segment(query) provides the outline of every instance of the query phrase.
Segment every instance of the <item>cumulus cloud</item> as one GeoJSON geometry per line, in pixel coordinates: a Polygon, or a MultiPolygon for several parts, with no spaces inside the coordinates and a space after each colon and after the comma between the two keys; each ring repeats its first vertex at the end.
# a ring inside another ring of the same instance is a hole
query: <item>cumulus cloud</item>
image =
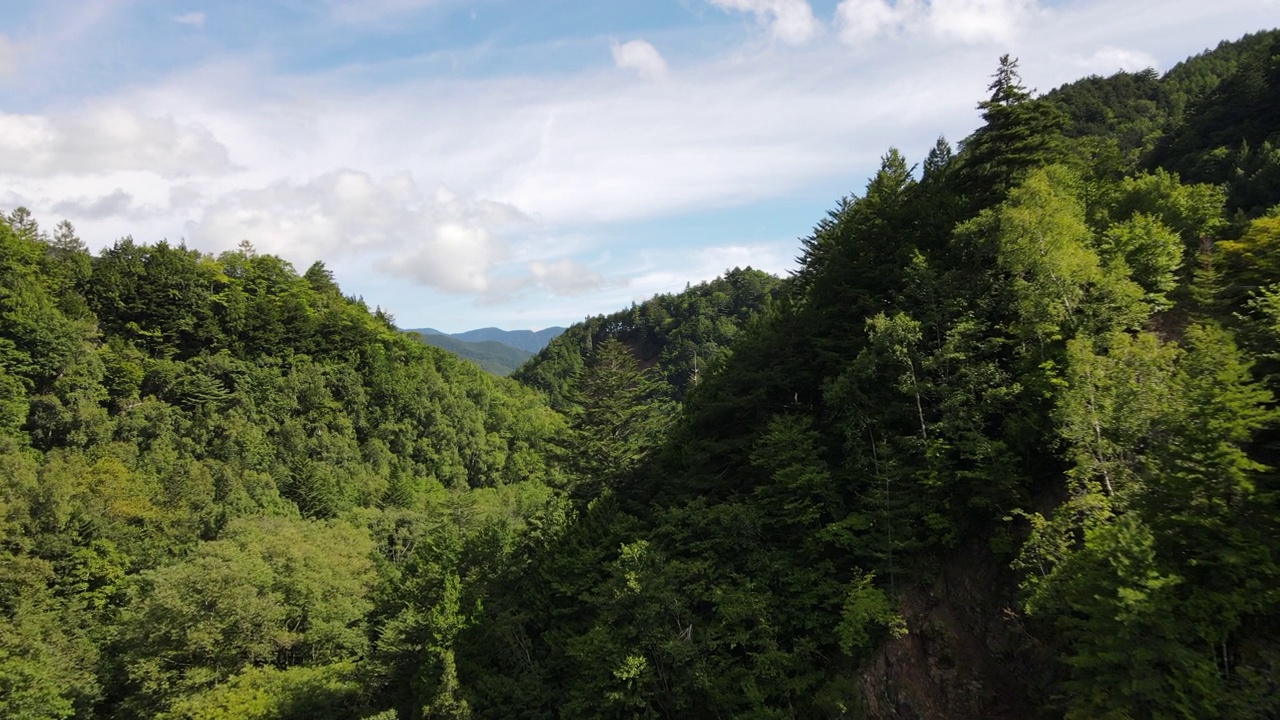
{"type": "Polygon", "coordinates": [[[1010,42],[1031,13],[1037,9],[1036,0],[842,0],[836,10],[835,22],[840,38],[850,45],[860,45],[884,36],[924,34],[935,39],[972,44],[991,42],[1010,42]]]}
{"type": "Polygon", "coordinates": [[[993,42],[1005,42],[1013,37],[1022,21],[1035,8],[1035,0],[932,0],[929,4],[929,26],[936,35],[968,43],[993,42]]]}
{"type": "Polygon", "coordinates": [[[856,45],[868,41],[895,30],[902,24],[901,11],[884,0],[844,0],[836,8],[836,24],[841,39],[850,44],[856,45]]]}
{"type": "Polygon", "coordinates": [[[199,27],[204,26],[206,18],[205,13],[198,11],[193,11],[173,17],[174,22],[185,25],[199,27]]]}
{"type": "Polygon", "coordinates": [[[0,164],[6,174],[34,177],[79,173],[101,173],[125,170],[149,171],[167,177],[223,173],[232,169],[228,150],[203,126],[192,123],[180,123],[172,117],[148,117],[122,107],[99,107],[75,114],[48,116],[0,113],[0,164]]]}
{"type": "Polygon", "coordinates": [[[352,257],[369,260],[385,273],[449,293],[482,293],[489,289],[491,267],[505,255],[504,243],[495,234],[505,228],[527,222],[519,210],[501,203],[463,198],[443,187],[431,195],[422,191],[409,173],[396,174],[380,179],[355,170],[337,170],[304,182],[278,182],[263,188],[223,194],[206,209],[201,220],[188,224],[188,236],[202,247],[229,248],[246,238],[261,250],[279,254],[301,265],[320,259],[336,261],[352,257]]]}
{"type": "Polygon", "coordinates": [[[753,13],[759,22],[768,29],[772,36],[785,43],[797,45],[806,43],[821,33],[822,26],[815,16],[808,0],[710,0],[711,4],[724,10],[747,12],[753,13]]]}
{"type": "Polygon", "coordinates": [[[428,223],[418,228],[418,232],[411,242],[405,243],[389,257],[377,263],[380,269],[422,285],[453,293],[483,293],[490,290],[490,270],[502,251],[502,244],[484,227],[454,222],[445,222],[436,224],[428,223]]]}
{"type": "Polygon", "coordinates": [[[665,60],[652,44],[642,40],[633,40],[623,44],[613,43],[612,52],[615,63],[619,68],[632,70],[644,78],[652,80],[666,78],[670,70],[665,60]]]}

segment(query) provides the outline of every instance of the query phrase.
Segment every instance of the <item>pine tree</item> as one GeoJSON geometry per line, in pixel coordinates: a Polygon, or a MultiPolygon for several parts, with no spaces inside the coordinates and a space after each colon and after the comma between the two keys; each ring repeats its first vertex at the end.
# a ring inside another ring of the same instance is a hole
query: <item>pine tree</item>
{"type": "Polygon", "coordinates": [[[990,87],[990,98],[978,104],[984,123],[964,144],[962,150],[962,185],[974,204],[974,209],[981,209],[997,201],[1016,184],[1027,170],[1052,162],[1057,155],[1065,119],[1056,107],[1041,99],[1037,99],[1023,86],[1017,70],[1017,61],[1006,54],[1001,57],[990,87]]]}
{"type": "Polygon", "coordinates": [[[574,420],[573,464],[582,480],[577,492],[590,497],[637,466],[659,440],[670,413],[669,403],[663,401],[659,386],[642,371],[628,347],[616,339],[611,338],[596,346],[587,366],[577,379],[579,409],[574,420]]]}

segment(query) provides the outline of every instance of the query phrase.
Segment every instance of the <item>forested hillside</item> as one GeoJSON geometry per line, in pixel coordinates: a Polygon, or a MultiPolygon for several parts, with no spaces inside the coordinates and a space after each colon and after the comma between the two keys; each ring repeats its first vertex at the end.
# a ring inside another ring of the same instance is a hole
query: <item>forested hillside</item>
{"type": "Polygon", "coordinates": [[[611,339],[623,343],[642,366],[653,368],[652,379],[665,385],[664,393],[675,399],[681,398],[697,380],[701,370],[729,347],[750,319],[763,308],[781,286],[781,281],[771,274],[749,268],[734,268],[714,280],[686,288],[684,292],[661,295],[613,314],[590,317],[564,331],[514,373],[513,378],[547,393],[556,407],[563,408],[572,393],[572,381],[584,368],[597,345],[611,339]]]}
{"type": "Polygon", "coordinates": [[[49,236],[21,209],[0,223],[0,681],[0,716],[12,719],[78,717],[355,717],[391,706],[441,629],[413,609],[419,594],[440,592],[428,570],[449,549],[474,544],[495,564],[530,518],[559,513],[551,486],[559,481],[546,451],[566,425],[536,394],[399,333],[389,317],[343,295],[320,263],[300,276],[283,261],[248,248],[215,257],[165,243],[144,246],[126,238],[92,258],[66,223],[49,236]]]}
{"type": "Polygon", "coordinates": [[[532,353],[494,341],[478,341],[470,342],[457,339],[453,336],[419,330],[407,331],[417,336],[423,343],[446,350],[458,356],[472,361],[488,372],[503,377],[510,375],[530,357],[532,353]]]}
{"type": "Polygon", "coordinates": [[[501,343],[524,350],[532,354],[541,350],[552,340],[564,331],[564,327],[549,327],[537,331],[525,330],[517,330],[509,331],[492,327],[488,327],[451,334],[454,338],[469,342],[480,342],[489,341],[501,343]]]}
{"type": "MultiPolygon", "coordinates": [[[[1012,59],[1002,61],[982,108],[984,124],[954,152],[943,140],[918,167],[892,150],[862,196],[843,200],[804,243],[802,268],[772,305],[691,388],[676,424],[658,455],[609,480],[556,542],[496,588],[481,617],[457,639],[459,676],[477,714],[486,717],[1188,717],[1277,717],[1280,662],[1280,582],[1274,414],[1277,296],[1275,195],[1256,174],[1226,186],[1186,180],[1160,160],[1193,128],[1211,126],[1228,142],[1246,131],[1215,109],[1232,105],[1242,84],[1264,105],[1280,74],[1274,33],[1192,61],[1164,78],[1139,77],[1165,88],[1181,77],[1220,73],[1177,114],[1146,113],[1151,130],[1136,141],[1106,126],[1083,130],[1070,111],[1071,87],[1039,100],[1022,88],[1012,59]]],[[[1132,98],[1119,93],[1102,107],[1130,111],[1132,98]]],[[[1120,87],[1134,79],[1121,76],[1080,86],[1120,87]]]]}
{"type": "Polygon", "coordinates": [[[1093,160],[1115,172],[1162,169],[1179,174],[1184,181],[1225,186],[1229,211],[1255,216],[1280,202],[1280,84],[1274,64],[1274,47],[1280,32],[1272,30],[1221,43],[1217,48],[1179,63],[1161,78],[1153,71],[1117,74],[1108,78],[1090,77],[1051,91],[1046,98],[1069,118],[1063,134],[1073,138],[1093,138],[1102,143],[1084,143],[1101,154],[1093,160]]]}
{"type": "Polygon", "coordinates": [[[21,209],[0,225],[0,716],[16,718],[1132,718],[1280,718],[1280,199],[1273,145],[1280,106],[1280,33],[1225,44],[1168,72],[1091,78],[1036,98],[1021,84],[1015,59],[1000,59],[976,131],[954,147],[944,139],[919,163],[890,148],[862,194],[843,198],[800,245],[800,269],[785,282],[750,269],[572,327],[506,381],[396,331],[392,318],[342,294],[322,264],[302,273],[249,247],[214,257],[183,247],[123,240],[91,257],[67,224],[47,234],[21,209]]]}

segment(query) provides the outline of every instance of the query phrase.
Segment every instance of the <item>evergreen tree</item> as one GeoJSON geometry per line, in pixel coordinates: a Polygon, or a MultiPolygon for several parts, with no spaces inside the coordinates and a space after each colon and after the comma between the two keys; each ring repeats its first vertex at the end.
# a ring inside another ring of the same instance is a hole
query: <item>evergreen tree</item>
{"type": "Polygon", "coordinates": [[[1059,156],[1061,140],[1060,134],[1065,122],[1058,109],[1044,99],[1037,99],[1022,85],[1017,61],[1006,54],[1000,58],[997,70],[989,87],[991,96],[978,104],[984,123],[961,146],[961,182],[975,209],[986,207],[999,199],[1020,180],[1028,169],[1054,162],[1059,156]]]}
{"type": "Polygon", "coordinates": [[[618,340],[611,338],[595,347],[585,368],[576,379],[578,411],[573,416],[573,442],[569,451],[580,480],[576,493],[580,496],[593,497],[633,471],[661,440],[661,434],[669,420],[671,409],[659,387],[639,366],[629,348],[618,340]]]}

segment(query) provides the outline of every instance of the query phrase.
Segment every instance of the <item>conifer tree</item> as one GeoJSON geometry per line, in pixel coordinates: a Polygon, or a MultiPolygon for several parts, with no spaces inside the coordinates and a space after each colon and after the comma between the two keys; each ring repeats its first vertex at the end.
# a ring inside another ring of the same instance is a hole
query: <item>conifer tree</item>
{"type": "Polygon", "coordinates": [[[611,338],[596,346],[586,367],[577,380],[577,400],[580,406],[573,423],[574,432],[573,463],[582,479],[578,491],[590,496],[636,467],[639,462],[656,444],[670,414],[670,404],[664,401],[659,386],[641,369],[628,347],[616,339],[611,338]]]}
{"type": "Polygon", "coordinates": [[[1065,120],[1057,108],[1043,100],[1034,98],[1032,92],[1025,88],[1018,73],[1018,61],[1006,54],[1002,56],[990,87],[991,96],[978,104],[984,123],[963,145],[962,182],[977,210],[990,205],[1016,184],[1026,170],[1052,162],[1056,157],[1065,120]]]}

